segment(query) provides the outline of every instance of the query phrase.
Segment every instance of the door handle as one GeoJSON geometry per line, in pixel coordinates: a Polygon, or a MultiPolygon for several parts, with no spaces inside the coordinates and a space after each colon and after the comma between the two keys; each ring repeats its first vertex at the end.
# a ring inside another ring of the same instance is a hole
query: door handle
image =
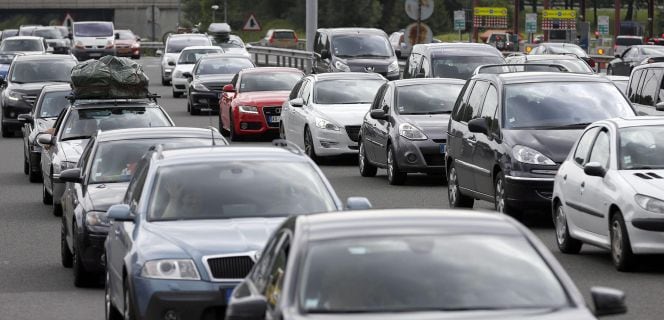
{"type": "Polygon", "coordinates": [[[567,179],[567,175],[566,173],[563,177],[563,180],[566,180],[567,179]]]}

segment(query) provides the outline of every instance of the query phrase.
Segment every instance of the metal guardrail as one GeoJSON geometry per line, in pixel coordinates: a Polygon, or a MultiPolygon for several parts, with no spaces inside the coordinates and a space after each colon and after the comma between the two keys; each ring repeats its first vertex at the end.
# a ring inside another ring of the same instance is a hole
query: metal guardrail
{"type": "Polygon", "coordinates": [[[311,69],[311,63],[314,57],[312,52],[300,50],[285,49],[268,47],[264,47],[253,45],[247,45],[246,49],[252,56],[255,64],[262,66],[269,66],[292,67],[302,70],[307,74],[311,69]]]}

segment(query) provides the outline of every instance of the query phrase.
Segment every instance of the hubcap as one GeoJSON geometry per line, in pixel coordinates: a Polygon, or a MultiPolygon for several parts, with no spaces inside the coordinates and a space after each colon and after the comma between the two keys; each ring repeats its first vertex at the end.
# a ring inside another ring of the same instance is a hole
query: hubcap
{"type": "Polygon", "coordinates": [[[365,158],[364,151],[364,147],[363,143],[360,142],[359,146],[358,159],[359,164],[361,172],[362,171],[364,171],[365,167],[364,169],[365,162],[364,164],[365,158]]]}
{"type": "Polygon", "coordinates": [[[457,189],[457,180],[456,171],[454,167],[453,166],[450,170],[448,186],[448,194],[451,205],[456,203],[457,189]]]}
{"type": "Polygon", "coordinates": [[[561,204],[557,209],[556,212],[555,226],[558,244],[562,244],[564,243],[567,232],[567,228],[566,217],[561,204]]]}
{"type": "Polygon", "coordinates": [[[388,179],[391,180],[393,179],[394,172],[394,169],[392,157],[392,148],[388,149],[387,160],[387,164],[388,168],[387,172],[388,176],[388,179]]]}
{"type": "Polygon", "coordinates": [[[622,229],[620,224],[617,220],[613,222],[612,227],[612,254],[615,261],[620,261],[622,254],[623,249],[622,246],[622,229]]]}
{"type": "Polygon", "coordinates": [[[110,278],[109,273],[110,272],[106,271],[105,282],[105,305],[106,319],[109,319],[110,317],[111,304],[110,299],[110,286],[109,288],[110,282],[110,278]]]}
{"type": "Polygon", "coordinates": [[[505,203],[503,194],[504,192],[502,179],[498,179],[496,183],[496,196],[495,194],[496,209],[499,213],[503,213],[504,211],[505,203]]]}
{"type": "Polygon", "coordinates": [[[305,153],[311,157],[313,154],[313,145],[311,135],[308,130],[305,133],[305,153]]]}

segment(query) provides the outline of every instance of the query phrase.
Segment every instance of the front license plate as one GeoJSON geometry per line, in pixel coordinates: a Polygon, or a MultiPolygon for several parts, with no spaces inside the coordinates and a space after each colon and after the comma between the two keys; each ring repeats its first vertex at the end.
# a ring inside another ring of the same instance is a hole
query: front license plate
{"type": "Polygon", "coordinates": [[[446,152],[446,146],[445,144],[441,144],[440,147],[440,152],[441,154],[445,154],[446,152]]]}
{"type": "Polygon", "coordinates": [[[281,118],[281,116],[269,116],[268,118],[268,122],[275,123],[276,123],[280,122],[281,118]]]}
{"type": "Polygon", "coordinates": [[[101,53],[90,53],[89,56],[92,57],[101,57],[101,53]]]}

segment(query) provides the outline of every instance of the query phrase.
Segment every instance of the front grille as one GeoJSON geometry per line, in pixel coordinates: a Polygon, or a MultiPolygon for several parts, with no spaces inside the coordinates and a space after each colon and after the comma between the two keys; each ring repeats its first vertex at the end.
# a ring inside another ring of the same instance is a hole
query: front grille
{"type": "Polygon", "coordinates": [[[446,143],[446,139],[433,139],[432,138],[433,142],[438,143],[446,143]]]}
{"type": "Polygon", "coordinates": [[[444,160],[445,162],[444,155],[442,154],[423,154],[425,161],[428,166],[440,166],[444,165],[444,160]]]}
{"type": "Polygon", "coordinates": [[[33,106],[35,101],[36,101],[37,97],[33,95],[24,95],[23,98],[24,101],[31,106],[33,106]]]}
{"type": "Polygon", "coordinates": [[[263,106],[263,111],[265,118],[268,127],[277,128],[279,127],[279,122],[270,122],[269,119],[270,116],[281,116],[281,106],[265,106],[264,108],[263,106]]]}
{"type": "Polygon", "coordinates": [[[536,191],[539,196],[546,199],[551,200],[552,198],[553,192],[551,191],[536,191]]]}
{"type": "Polygon", "coordinates": [[[212,278],[217,279],[241,279],[246,276],[254,265],[254,261],[248,256],[231,256],[229,257],[208,258],[207,261],[211,274],[212,278]]]}
{"type": "Polygon", "coordinates": [[[212,91],[216,91],[221,92],[223,88],[227,83],[203,83],[203,85],[212,91]]]}
{"type": "Polygon", "coordinates": [[[94,47],[92,46],[85,46],[85,48],[86,48],[90,49],[94,47]]]}
{"type": "Polygon", "coordinates": [[[350,139],[354,142],[358,142],[359,140],[359,134],[361,126],[346,126],[345,128],[348,135],[350,139]]]}

